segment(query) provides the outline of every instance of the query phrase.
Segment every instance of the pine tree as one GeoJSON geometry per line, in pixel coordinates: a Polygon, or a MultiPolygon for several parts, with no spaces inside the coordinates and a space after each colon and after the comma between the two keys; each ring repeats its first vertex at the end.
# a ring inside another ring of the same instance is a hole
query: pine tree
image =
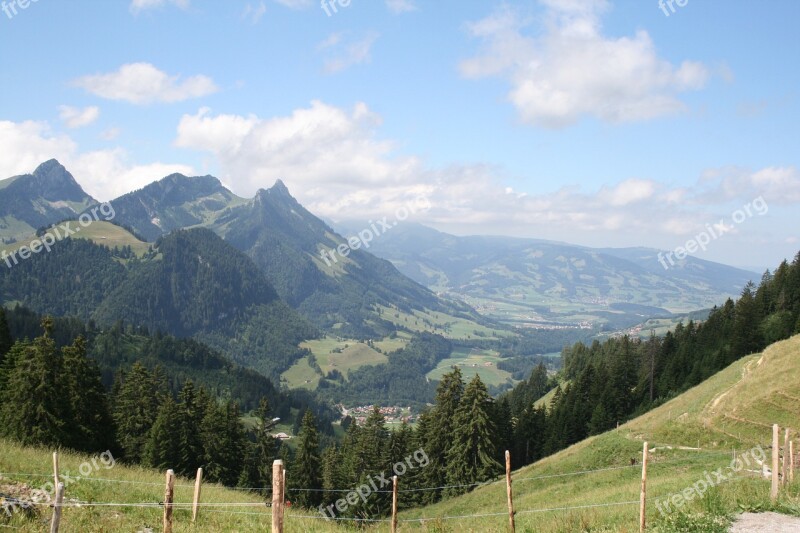
{"type": "MultiPolygon", "coordinates": [[[[430,413],[429,427],[425,436],[425,449],[430,459],[430,465],[424,470],[423,483],[429,487],[439,487],[447,484],[448,470],[447,452],[453,445],[455,414],[459,406],[464,389],[464,384],[460,370],[457,366],[453,371],[444,375],[437,388],[437,393],[434,407],[430,413]]],[[[427,503],[435,501],[441,497],[441,491],[428,491],[424,497],[427,503]]]]}
{"type": "Polygon", "coordinates": [[[294,495],[294,501],[302,507],[311,508],[317,507],[322,501],[321,494],[318,490],[322,482],[321,463],[318,434],[314,417],[311,411],[307,410],[303,418],[300,432],[298,436],[299,441],[294,460],[290,478],[292,487],[299,490],[294,495]]]}
{"type": "Polygon", "coordinates": [[[209,403],[206,393],[203,389],[196,389],[192,381],[188,379],[179,393],[178,416],[178,438],[180,454],[180,462],[173,467],[177,473],[189,476],[195,473],[197,469],[203,465],[205,453],[200,429],[209,403]]]}
{"type": "MultiPolygon", "coordinates": [[[[453,420],[453,443],[447,453],[448,485],[467,485],[487,481],[500,472],[502,468],[500,464],[494,457],[496,449],[493,439],[496,432],[495,425],[491,417],[491,399],[485,386],[477,374],[466,387],[453,420]]],[[[455,487],[446,490],[449,495],[466,493],[467,487],[455,487]]]]}
{"type": "Polygon", "coordinates": [[[202,423],[202,439],[205,451],[204,474],[209,481],[222,483],[227,486],[235,486],[242,471],[242,460],[246,452],[246,436],[240,418],[239,405],[229,400],[226,404],[218,407],[209,405],[202,423]]]}
{"type": "Polygon", "coordinates": [[[159,409],[144,449],[144,463],[149,466],[160,470],[167,469],[177,470],[182,461],[180,446],[180,432],[181,426],[179,418],[179,410],[174,400],[169,395],[159,409]]]}
{"type": "Polygon", "coordinates": [[[67,446],[70,441],[70,430],[69,423],[72,419],[68,403],[61,398],[62,378],[62,359],[52,338],[53,320],[47,317],[42,320],[43,335],[34,339],[32,343],[20,343],[13,348],[14,355],[8,358],[14,365],[3,372],[6,381],[3,402],[0,407],[0,431],[24,444],[38,444],[52,446],[67,446]]]}
{"type": "Polygon", "coordinates": [[[101,381],[101,376],[96,364],[87,357],[86,340],[80,335],[72,345],[62,349],[64,372],[62,378],[67,384],[63,391],[69,400],[71,414],[73,418],[70,422],[71,439],[68,445],[77,450],[93,452],[116,449],[115,438],[115,430],[108,403],[108,397],[101,381]]]}
{"type": "Polygon", "coordinates": [[[149,372],[141,363],[136,362],[124,377],[120,376],[120,384],[116,387],[119,392],[113,399],[113,417],[117,430],[118,439],[123,451],[123,455],[126,460],[133,462],[142,462],[145,457],[145,446],[148,440],[150,431],[154,424],[161,405],[166,399],[167,395],[165,386],[159,382],[155,374],[149,372]]]}
{"type": "Polygon", "coordinates": [[[2,365],[5,354],[11,349],[13,342],[7,320],[5,309],[0,306],[0,365],[2,365]]]}

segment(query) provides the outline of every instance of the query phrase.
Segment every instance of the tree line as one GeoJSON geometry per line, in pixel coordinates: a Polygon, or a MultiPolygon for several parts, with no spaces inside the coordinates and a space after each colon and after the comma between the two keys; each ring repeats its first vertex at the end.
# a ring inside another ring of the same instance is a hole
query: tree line
{"type": "Polygon", "coordinates": [[[720,307],[715,307],[704,322],[681,323],[661,338],[654,336],[644,340],[627,336],[589,344],[578,343],[562,351],[563,370],[549,408],[534,403],[557,385],[558,380],[548,377],[545,368],[541,365],[534,370],[530,377],[500,400],[509,402],[512,414],[514,467],[519,467],[556,452],[589,436],[604,432],[661,404],[705,380],[744,356],[762,351],[768,345],[800,333],[800,252],[791,264],[785,261],[773,272],[765,272],[758,287],[751,282],[747,284],[736,302],[730,299],[720,307]]]}

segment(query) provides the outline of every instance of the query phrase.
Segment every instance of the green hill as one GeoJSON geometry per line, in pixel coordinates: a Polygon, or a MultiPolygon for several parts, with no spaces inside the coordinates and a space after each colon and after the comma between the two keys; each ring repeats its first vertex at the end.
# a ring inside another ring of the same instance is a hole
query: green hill
{"type": "MultiPolygon", "coordinates": [[[[660,516],[656,503],[705,479],[706,473],[729,466],[735,449],[739,455],[761,444],[769,457],[770,424],[797,425],[800,414],[800,336],[795,336],[758,354],[741,359],[697,387],[617,429],[586,440],[537,463],[513,473],[517,531],[555,532],[588,531],[638,531],[639,465],[630,466],[630,460],[640,456],[643,441],[650,443],[650,466],[648,470],[648,531],[727,531],[729,517],[742,510],[771,510],[800,515],[800,479],[788,487],[775,506],[769,503],[769,482],[745,470],[761,470],[755,461],[728,481],[717,485],[679,511],[660,516]]],[[[507,527],[505,484],[497,481],[460,497],[401,513],[401,531],[460,531],[505,532],[507,527]]],[[[113,469],[98,471],[93,477],[117,480],[111,483],[86,477],[69,488],[68,496],[80,501],[134,503],[162,501],[163,473],[117,465],[113,469]]],[[[203,490],[203,502],[251,504],[255,507],[204,508],[196,531],[233,532],[269,528],[269,511],[258,507],[259,497],[210,485],[203,490]]],[[[67,509],[64,514],[64,531],[138,531],[147,526],[158,528],[162,510],[157,507],[91,507],[67,509]]],[[[20,482],[34,488],[41,478],[7,472],[48,475],[50,468],[49,450],[26,449],[0,440],[0,493],[22,490],[20,482]]],[[[286,520],[286,531],[348,531],[347,525],[296,516],[317,515],[313,512],[291,509],[286,520]]],[[[43,509],[38,521],[17,517],[3,524],[37,532],[51,511],[43,509]]],[[[86,458],[67,453],[62,459],[62,471],[75,471],[86,458]]],[[[176,510],[176,531],[190,531],[188,509],[176,510]]],[[[178,502],[190,501],[189,480],[182,480],[176,492],[178,502]]],[[[387,531],[386,523],[366,528],[373,531],[387,531]]]]}
{"type": "MultiPolygon", "coordinates": [[[[648,413],[612,431],[585,440],[548,458],[513,473],[517,531],[638,531],[638,503],[641,471],[639,466],[630,467],[630,458],[640,458],[643,440],[649,443],[651,451],[648,479],[648,522],[661,531],[681,531],[677,525],[684,523],[687,531],[726,531],[727,518],[743,509],[773,510],[800,515],[800,480],[786,490],[788,494],[774,508],[769,501],[769,482],[744,473],[708,491],[704,497],[690,503],[680,511],[662,518],[656,508],[656,501],[691,486],[710,472],[730,465],[734,449],[740,454],[760,444],[768,455],[772,423],[797,428],[800,422],[800,335],[775,344],[760,354],[741,359],[703,383],[648,413]],[[579,471],[611,469],[594,473],[570,475],[579,471]],[[565,510],[590,505],[600,506],[565,510]]],[[[485,517],[442,520],[440,532],[464,530],[494,532],[506,531],[505,483],[494,483],[466,495],[430,506],[401,513],[401,519],[471,515],[498,515],[485,517]]]]}

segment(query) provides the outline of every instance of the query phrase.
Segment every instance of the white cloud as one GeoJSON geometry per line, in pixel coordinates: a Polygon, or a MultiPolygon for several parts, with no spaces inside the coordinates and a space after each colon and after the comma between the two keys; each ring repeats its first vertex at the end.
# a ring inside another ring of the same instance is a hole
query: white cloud
{"type": "Polygon", "coordinates": [[[337,73],[356,65],[367,63],[371,62],[371,51],[372,47],[379,36],[377,32],[369,32],[361,39],[347,43],[341,43],[341,34],[335,42],[330,42],[333,35],[318,45],[318,48],[324,44],[323,48],[331,50],[330,57],[324,61],[324,71],[329,74],[337,73]]]}
{"type": "Polygon", "coordinates": [[[130,7],[131,12],[135,14],[148,9],[157,8],[167,4],[173,4],[182,9],[187,9],[190,4],[190,0],[131,0],[130,7]]]}
{"type": "Polygon", "coordinates": [[[414,1],[412,0],[385,0],[386,5],[390,12],[397,14],[405,13],[415,11],[418,9],[414,1]]]}
{"type": "Polygon", "coordinates": [[[97,96],[107,99],[125,101],[139,105],[144,105],[156,102],[171,103],[204,96],[215,93],[218,89],[212,79],[203,75],[192,76],[181,80],[180,76],[171,76],[148,63],[132,63],[121,66],[117,71],[105,74],[88,75],[75,80],[74,84],[97,96]]]}
{"type": "Polygon", "coordinates": [[[100,200],[110,200],[120,195],[159,179],[174,172],[193,174],[192,167],[185,165],[166,164],[158,162],[144,165],[136,165],[124,149],[117,148],[87,152],[81,152],[76,142],[66,135],[53,132],[47,123],[28,121],[18,123],[7,121],[0,121],[0,144],[7,150],[4,157],[0,159],[0,179],[11,176],[30,173],[41,163],[52,158],[58,159],[74,176],[87,193],[100,200]]]}
{"type": "Polygon", "coordinates": [[[698,194],[698,202],[705,204],[714,204],[725,201],[749,201],[761,196],[771,204],[787,205],[800,202],[800,169],[794,166],[772,166],[757,170],[739,167],[725,167],[706,171],[701,180],[702,193],[698,194]]]}
{"type": "Polygon", "coordinates": [[[242,19],[247,21],[251,24],[256,25],[261,19],[266,12],[266,3],[262,0],[258,5],[252,4],[249,1],[246,5],[244,10],[242,14],[242,19]]]}
{"type": "Polygon", "coordinates": [[[459,66],[460,73],[467,78],[502,76],[507,79],[511,87],[508,97],[526,123],[552,128],[568,126],[588,115],[610,123],[644,120],[683,111],[686,106],[677,98],[680,92],[702,89],[709,76],[709,69],[701,63],[689,61],[674,65],[658,57],[655,47],[648,33],[642,30],[628,37],[610,37],[602,33],[601,15],[608,7],[606,0],[539,0],[545,8],[541,35],[531,36],[524,31],[534,22],[506,5],[488,17],[466,26],[471,35],[484,41],[484,48],[481,53],[462,62],[459,66]]]}
{"type": "Polygon", "coordinates": [[[68,128],[72,129],[84,127],[96,121],[100,114],[99,108],[95,106],[92,106],[81,109],[70,106],[63,105],[59,107],[59,116],[68,128]]]}
{"type": "Polygon", "coordinates": [[[454,165],[444,168],[432,168],[417,157],[398,154],[395,143],[378,137],[376,130],[382,120],[362,102],[347,110],[316,101],[286,116],[267,118],[212,113],[207,107],[192,115],[184,115],[178,127],[176,145],[213,154],[222,172],[221,178],[238,194],[248,196],[260,188],[270,187],[276,179],[284,179],[292,192],[313,213],[335,220],[383,217],[422,194],[430,199],[433,208],[418,221],[462,233],[496,233],[598,243],[634,244],[653,243],[661,236],[669,246],[672,236],[695,232],[719,213],[729,214],[729,206],[704,206],[684,188],[671,188],[645,178],[622,179],[593,191],[569,185],[549,194],[526,194],[510,186],[501,169],[483,165],[454,165]]]}
{"type": "Polygon", "coordinates": [[[317,50],[322,50],[338,45],[342,40],[343,36],[343,32],[333,32],[316,46],[317,50]]]}

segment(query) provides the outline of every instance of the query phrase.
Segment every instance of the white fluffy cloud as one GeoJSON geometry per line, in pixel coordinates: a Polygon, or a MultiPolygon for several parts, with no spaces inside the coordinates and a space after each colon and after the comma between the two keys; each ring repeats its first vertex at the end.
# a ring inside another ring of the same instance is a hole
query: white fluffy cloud
{"type": "Polygon", "coordinates": [[[144,105],[156,102],[169,103],[183,101],[189,99],[202,97],[217,92],[217,87],[212,79],[203,75],[196,75],[183,79],[179,76],[171,76],[148,63],[133,63],[122,65],[116,72],[83,76],[74,81],[74,84],[97,96],[111,100],[120,100],[139,105],[144,105]]]}
{"type": "Polygon", "coordinates": [[[602,34],[601,14],[609,7],[605,0],[539,0],[544,8],[543,33],[532,37],[524,31],[535,21],[506,6],[486,18],[468,25],[469,34],[485,42],[481,53],[462,62],[459,67],[461,74],[469,79],[500,75],[507,79],[511,87],[508,97],[526,123],[551,128],[568,126],[587,116],[614,123],[649,119],[682,111],[686,106],[678,98],[678,93],[703,88],[709,76],[709,70],[701,63],[688,61],[676,66],[658,56],[648,32],[641,30],[627,37],[612,37],[602,34]]]}
{"type": "Polygon", "coordinates": [[[125,150],[119,148],[86,152],[81,152],[76,142],[66,135],[54,132],[47,123],[28,121],[18,123],[7,121],[0,121],[0,144],[6,149],[5,156],[0,159],[0,179],[16,175],[30,173],[41,163],[52,158],[58,159],[75,177],[87,193],[100,200],[109,200],[175,172],[180,172],[190,175],[194,174],[192,168],[186,165],[165,164],[159,162],[143,165],[134,164],[125,150]]]}
{"type": "Polygon", "coordinates": [[[70,106],[63,105],[59,107],[59,117],[68,128],[72,129],[84,127],[96,121],[100,114],[99,108],[95,106],[90,106],[82,109],[70,106]]]}
{"type": "MultiPolygon", "coordinates": [[[[716,204],[705,203],[703,195],[721,186],[722,177],[704,178],[692,189],[670,187],[646,178],[626,178],[591,191],[570,185],[548,194],[527,194],[515,191],[501,170],[487,165],[454,165],[444,168],[433,168],[417,157],[398,154],[396,143],[380,138],[376,130],[382,120],[362,102],[346,110],[316,100],[309,105],[286,116],[267,118],[214,113],[206,108],[181,118],[175,145],[212,154],[222,171],[222,180],[238,194],[248,196],[282,178],[294,195],[315,214],[335,220],[377,218],[388,215],[422,195],[428,198],[433,208],[415,220],[458,233],[489,233],[558,239],[592,244],[639,245],[644,243],[672,245],[675,236],[688,235],[731,211],[730,202],[753,200],[750,191],[740,191],[739,197],[732,199],[718,195],[716,204]]],[[[778,168],[752,172],[751,182],[764,188],[797,186],[797,179],[778,168]]]]}

